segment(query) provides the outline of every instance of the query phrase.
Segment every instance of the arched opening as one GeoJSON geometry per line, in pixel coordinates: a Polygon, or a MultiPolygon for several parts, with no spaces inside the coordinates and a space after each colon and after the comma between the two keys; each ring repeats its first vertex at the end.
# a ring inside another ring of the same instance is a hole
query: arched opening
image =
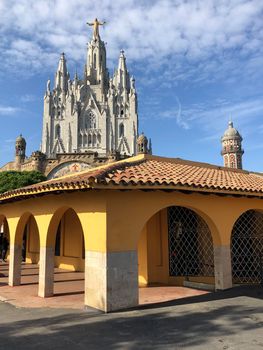
{"type": "MultiPolygon", "coordinates": [[[[139,287],[160,286],[176,286],[213,290],[215,282],[214,275],[214,253],[212,236],[208,226],[202,217],[192,210],[185,207],[176,206],[172,206],[161,210],[151,217],[143,228],[138,245],[138,277],[139,287]]],[[[146,292],[145,289],[140,289],[140,303],[144,297],[146,292]]],[[[192,296],[193,290],[186,290],[186,296],[192,296]]],[[[152,295],[146,295],[149,301],[152,295]]],[[[196,291],[197,295],[201,293],[196,291]]],[[[174,290],[176,294],[176,288],[174,290]]]]}
{"type": "Polygon", "coordinates": [[[235,223],[232,231],[231,240],[231,250],[232,272],[233,284],[258,284],[263,283],[263,213],[255,210],[248,210],[239,217],[235,223]]]}
{"type": "Polygon", "coordinates": [[[97,64],[95,63],[97,63],[96,60],[96,53],[94,53],[94,68],[96,69],[97,64]]]}
{"type": "Polygon", "coordinates": [[[48,232],[48,245],[53,247],[54,271],[53,279],[54,281],[54,294],[58,295],[73,294],[83,294],[84,298],[84,279],[85,257],[85,251],[84,236],[81,224],[77,214],[72,208],[64,209],[62,208],[56,212],[52,218],[48,232]]]}
{"type": "Polygon", "coordinates": [[[92,142],[93,146],[96,146],[96,138],[97,140],[96,135],[97,134],[93,134],[92,138],[92,142]]]}
{"type": "Polygon", "coordinates": [[[125,136],[124,135],[124,126],[122,122],[119,126],[119,137],[125,136]]]}
{"type": "Polygon", "coordinates": [[[88,146],[87,145],[88,140],[87,142],[87,136],[88,135],[84,134],[83,139],[84,146],[88,146]]]}
{"type": "Polygon", "coordinates": [[[7,285],[8,283],[8,273],[9,257],[10,237],[8,222],[4,216],[0,216],[0,286],[7,285]]]}
{"type": "MultiPolygon", "coordinates": [[[[9,274],[9,284],[13,286],[21,284],[22,285],[38,285],[39,275],[39,266],[38,266],[40,255],[40,243],[38,226],[34,217],[31,213],[27,212],[21,216],[17,225],[14,239],[14,243],[16,248],[13,253],[13,257],[10,256],[11,261],[10,265],[9,274]]],[[[37,295],[37,289],[32,287],[32,291],[33,295],[37,295]]]]}
{"type": "Polygon", "coordinates": [[[32,264],[38,264],[39,262],[40,246],[39,238],[39,234],[37,224],[33,216],[34,215],[30,215],[24,227],[22,243],[22,261],[32,264]]]}
{"type": "Polygon", "coordinates": [[[90,147],[92,142],[91,141],[91,135],[89,133],[88,138],[88,144],[90,147]]]}
{"type": "Polygon", "coordinates": [[[59,124],[57,124],[55,128],[55,136],[56,140],[58,138],[60,138],[61,134],[61,129],[59,124]]]}

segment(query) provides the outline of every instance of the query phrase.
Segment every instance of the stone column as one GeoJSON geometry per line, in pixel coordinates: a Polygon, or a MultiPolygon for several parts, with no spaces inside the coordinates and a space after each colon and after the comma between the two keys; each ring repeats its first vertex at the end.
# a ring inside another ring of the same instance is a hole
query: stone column
{"type": "Polygon", "coordinates": [[[215,276],[215,286],[216,290],[223,290],[228,289],[232,287],[232,274],[231,257],[230,246],[214,246],[214,254],[215,276]]]}
{"type": "Polygon", "coordinates": [[[54,249],[51,247],[40,247],[40,252],[39,273],[39,285],[38,296],[42,297],[46,297],[53,296],[54,290],[54,249]]]}
{"type": "Polygon", "coordinates": [[[109,252],[108,253],[102,252],[86,251],[85,270],[85,305],[89,306],[108,312],[133,307],[138,305],[138,264],[137,251],[109,252]]]}
{"type": "Polygon", "coordinates": [[[16,286],[20,285],[21,281],[21,271],[22,253],[21,246],[16,244],[11,244],[10,246],[9,255],[10,253],[9,262],[9,285],[12,286],[16,286]]]}

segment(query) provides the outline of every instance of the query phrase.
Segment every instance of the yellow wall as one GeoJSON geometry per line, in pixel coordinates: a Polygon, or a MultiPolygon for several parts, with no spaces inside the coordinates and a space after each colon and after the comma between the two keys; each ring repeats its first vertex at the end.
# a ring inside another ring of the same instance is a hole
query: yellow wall
{"type": "Polygon", "coordinates": [[[39,243],[39,235],[37,226],[36,222],[33,217],[34,216],[30,216],[30,217],[27,224],[25,228],[27,236],[26,247],[26,262],[33,263],[38,263],[39,261],[40,244],[39,243]]]}
{"type": "MultiPolygon", "coordinates": [[[[104,252],[126,251],[137,250],[142,251],[146,244],[146,236],[143,243],[138,249],[138,244],[143,228],[147,222],[147,241],[148,261],[147,268],[143,264],[139,266],[141,283],[160,281],[166,282],[167,276],[167,237],[165,224],[152,217],[161,210],[169,206],[177,205],[186,207],[195,211],[206,221],[212,234],[214,245],[229,245],[233,226],[238,217],[248,209],[263,210],[263,201],[256,198],[247,198],[223,197],[212,194],[204,195],[196,193],[188,194],[177,192],[152,191],[146,192],[138,190],[125,191],[111,190],[89,191],[66,193],[56,195],[50,194],[46,196],[4,204],[0,204],[0,218],[6,217],[9,227],[11,244],[20,244],[17,237],[23,234],[24,225],[30,215],[34,215],[39,232],[41,247],[55,246],[55,236],[58,224],[67,209],[71,208],[76,212],[81,223],[85,239],[85,250],[104,252]],[[152,257],[156,260],[154,264],[148,264],[152,257]],[[157,230],[159,223],[161,228],[157,230]]],[[[69,268],[80,269],[82,265],[75,266],[75,262],[70,259],[80,259],[80,244],[73,243],[71,232],[76,228],[69,217],[66,225],[65,238],[63,249],[65,257],[65,265],[69,268]]],[[[31,254],[37,254],[38,243],[31,236],[29,240],[31,254]]],[[[75,236],[74,242],[80,242],[79,233],[75,236]]],[[[57,259],[57,263],[62,266],[61,260],[57,259]]],[[[163,216],[163,211],[159,216],[163,216]]]]}
{"type": "Polygon", "coordinates": [[[83,250],[83,242],[84,244],[82,228],[79,220],[77,216],[73,210],[69,208],[63,216],[61,220],[61,232],[60,257],[56,256],[55,259],[55,266],[60,268],[77,271],[84,271],[84,259],[82,258],[83,250]]]}

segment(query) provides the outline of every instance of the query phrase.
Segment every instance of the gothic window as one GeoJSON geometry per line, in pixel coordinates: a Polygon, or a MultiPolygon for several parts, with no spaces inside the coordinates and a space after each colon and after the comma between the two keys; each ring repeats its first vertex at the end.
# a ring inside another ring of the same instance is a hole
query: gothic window
{"type": "Polygon", "coordinates": [[[88,138],[88,145],[91,145],[91,135],[89,133],[88,138]]]}
{"type": "Polygon", "coordinates": [[[125,115],[124,114],[123,108],[121,111],[121,116],[125,115]]]}
{"type": "Polygon", "coordinates": [[[96,54],[94,52],[94,68],[96,68],[96,54]]]}
{"type": "Polygon", "coordinates": [[[97,139],[98,143],[101,143],[101,136],[102,135],[98,134],[97,139]]]}
{"type": "Polygon", "coordinates": [[[61,133],[61,129],[59,124],[57,124],[55,128],[55,138],[60,138],[61,133]]]}
{"type": "Polygon", "coordinates": [[[94,129],[96,129],[96,119],[95,115],[91,112],[89,114],[89,128],[94,129]]]}
{"type": "Polygon", "coordinates": [[[84,140],[84,146],[88,145],[87,144],[87,135],[85,133],[83,138],[84,140]]]}
{"type": "Polygon", "coordinates": [[[119,126],[119,137],[125,136],[124,135],[124,126],[122,122],[119,126]]]}
{"type": "Polygon", "coordinates": [[[92,139],[93,143],[92,141],[94,147],[96,144],[96,136],[97,135],[93,134],[93,141],[92,139]]]}

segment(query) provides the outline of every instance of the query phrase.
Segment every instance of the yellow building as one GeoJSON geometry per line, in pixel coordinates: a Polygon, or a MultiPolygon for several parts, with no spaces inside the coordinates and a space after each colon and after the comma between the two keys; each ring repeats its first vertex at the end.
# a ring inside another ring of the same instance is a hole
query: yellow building
{"type": "Polygon", "coordinates": [[[9,271],[9,286],[20,285],[22,244],[26,245],[26,262],[39,263],[39,296],[43,297],[52,296],[54,266],[62,267],[70,270],[85,271],[85,304],[108,312],[114,310],[136,306],[138,302],[138,287],[156,283],[178,285],[212,285],[217,291],[231,288],[234,283],[262,283],[263,225],[263,175],[235,169],[231,169],[200,163],[141,154],[128,159],[5,193],[0,196],[0,218],[10,236],[9,271]]]}

